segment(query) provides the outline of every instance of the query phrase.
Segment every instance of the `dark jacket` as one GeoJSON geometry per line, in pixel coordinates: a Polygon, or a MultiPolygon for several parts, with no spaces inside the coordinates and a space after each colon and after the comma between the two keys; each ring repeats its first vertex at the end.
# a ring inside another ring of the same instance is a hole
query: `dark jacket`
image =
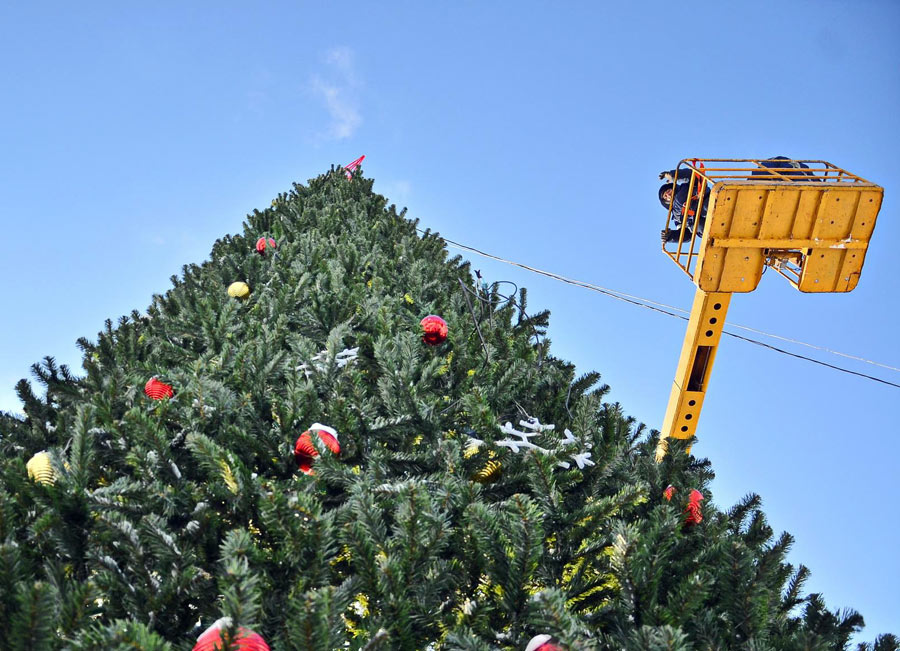
{"type": "MultiPolygon", "coordinates": [[[[799,181],[814,181],[812,172],[802,170],[810,170],[807,164],[800,162],[792,163],[789,159],[783,156],[777,156],[758,163],[763,168],[785,170],[789,171],[780,172],[773,178],[765,179],[769,181],[781,181],[786,180],[780,175],[792,177],[789,179],[794,182],[799,181]]],[[[759,169],[752,172],[750,176],[758,176],[772,174],[764,169],[759,169]]]]}
{"type": "MultiPolygon", "coordinates": [[[[692,170],[687,168],[676,171],[672,170],[667,173],[675,179],[675,189],[672,202],[672,220],[676,227],[680,226],[689,199],[690,181],[692,170]]],[[[693,188],[695,197],[690,203],[688,210],[696,214],[699,201],[696,197],[699,193],[702,181],[698,179],[695,183],[693,188]]],[[[705,219],[710,191],[708,187],[704,190],[703,204],[700,210],[700,231],[702,231],[702,224],[705,219]]],[[[688,224],[693,227],[693,216],[689,215],[688,224]]],[[[663,201],[663,206],[668,210],[668,205],[663,201]]]]}

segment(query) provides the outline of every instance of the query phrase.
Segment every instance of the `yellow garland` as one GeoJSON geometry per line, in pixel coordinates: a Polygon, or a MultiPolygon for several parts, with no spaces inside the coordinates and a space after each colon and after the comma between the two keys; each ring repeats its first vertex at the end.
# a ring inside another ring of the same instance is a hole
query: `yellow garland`
{"type": "Polygon", "coordinates": [[[475,481],[483,484],[492,483],[499,479],[501,472],[501,465],[499,461],[491,460],[486,463],[483,468],[476,472],[472,479],[475,481]]]}

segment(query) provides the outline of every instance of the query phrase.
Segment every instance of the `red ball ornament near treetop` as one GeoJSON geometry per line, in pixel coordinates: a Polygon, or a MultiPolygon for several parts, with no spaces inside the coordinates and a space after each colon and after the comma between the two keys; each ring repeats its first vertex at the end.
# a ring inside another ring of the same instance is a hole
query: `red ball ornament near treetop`
{"type": "Polygon", "coordinates": [[[340,454],[340,447],[336,430],[332,428],[315,422],[308,430],[302,433],[295,443],[294,456],[301,472],[308,475],[314,474],[312,467],[315,457],[320,455],[312,440],[312,433],[315,432],[326,447],[334,454],[340,454]]]}
{"type": "MultiPolygon", "coordinates": [[[[214,651],[222,649],[226,646],[221,639],[222,632],[231,624],[231,618],[223,617],[216,622],[200,635],[192,651],[214,651]]],[[[270,651],[270,648],[262,637],[253,631],[240,626],[231,644],[231,648],[246,651],[270,651]]]]}
{"type": "Polygon", "coordinates": [[[276,241],[272,238],[261,237],[257,240],[256,245],[256,250],[260,255],[265,255],[265,251],[267,247],[274,249],[276,248],[276,241]]]}
{"type": "Polygon", "coordinates": [[[448,335],[448,325],[441,317],[434,315],[430,315],[423,318],[420,323],[423,333],[422,340],[427,344],[433,346],[439,345],[445,341],[448,335]]]}
{"type": "Polygon", "coordinates": [[[669,484],[663,492],[663,496],[667,501],[671,501],[673,495],[675,491],[675,487],[669,484]]]}
{"type": "Polygon", "coordinates": [[[145,383],[144,391],[147,396],[154,400],[161,400],[165,398],[171,398],[173,395],[173,390],[172,386],[160,381],[155,377],[153,377],[145,383]]]}

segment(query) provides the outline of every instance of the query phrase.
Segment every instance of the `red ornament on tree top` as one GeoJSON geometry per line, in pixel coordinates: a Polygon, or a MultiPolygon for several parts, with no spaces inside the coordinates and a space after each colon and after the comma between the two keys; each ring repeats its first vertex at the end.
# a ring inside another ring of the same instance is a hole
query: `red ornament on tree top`
{"type": "Polygon", "coordinates": [[[695,525],[700,523],[703,519],[701,506],[700,503],[704,498],[701,492],[695,489],[690,492],[688,504],[684,511],[686,515],[685,520],[685,525],[695,525]]]}
{"type": "Polygon", "coordinates": [[[671,499],[675,491],[675,486],[669,485],[663,490],[663,496],[667,501],[671,501],[671,499]]]}
{"type": "MultiPolygon", "coordinates": [[[[231,625],[231,619],[227,617],[222,617],[200,635],[192,651],[215,651],[224,648],[224,644],[221,638],[225,629],[231,625]]],[[[231,644],[231,648],[247,651],[270,651],[269,647],[263,638],[253,631],[240,626],[231,644]]]]}
{"type": "Polygon", "coordinates": [[[428,315],[421,320],[420,325],[422,328],[423,334],[422,338],[423,342],[429,345],[434,346],[441,344],[446,340],[449,331],[447,323],[440,317],[436,315],[428,315]]]}
{"type": "Polygon", "coordinates": [[[276,248],[276,241],[272,238],[261,237],[257,240],[256,245],[256,251],[261,255],[265,256],[265,251],[267,247],[274,249],[276,248]]]}
{"type": "Polygon", "coordinates": [[[174,394],[172,386],[160,381],[154,376],[148,380],[144,387],[144,391],[147,396],[154,400],[161,400],[165,398],[171,398],[174,394]]]}
{"type": "Polygon", "coordinates": [[[333,454],[340,454],[340,447],[336,430],[332,428],[315,422],[309,429],[302,433],[295,443],[294,453],[296,461],[302,473],[309,475],[315,474],[312,468],[315,457],[320,455],[312,441],[312,432],[316,432],[323,443],[333,454]]]}
{"type": "Polygon", "coordinates": [[[345,166],[344,169],[345,174],[348,180],[352,179],[352,175],[354,170],[361,165],[362,162],[365,158],[365,154],[345,166]]]}

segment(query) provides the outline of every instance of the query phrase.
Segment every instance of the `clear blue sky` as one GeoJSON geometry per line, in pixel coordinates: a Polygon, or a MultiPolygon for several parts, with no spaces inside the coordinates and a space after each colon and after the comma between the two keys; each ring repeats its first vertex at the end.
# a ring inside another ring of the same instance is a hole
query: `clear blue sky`
{"type": "MultiPolygon", "coordinates": [[[[735,296],[727,320],[897,366],[900,260],[896,254],[900,79],[900,4],[893,2],[792,2],[618,3],[581,2],[337,3],[214,2],[104,3],[4,3],[0,8],[0,266],[5,300],[0,321],[0,409],[18,410],[12,386],[47,353],[80,370],[75,338],[96,335],[104,320],[145,308],[185,263],[204,261],[215,238],[239,231],[244,215],[298,182],[366,153],[365,174],[376,178],[376,188],[427,226],[449,237],[518,261],[688,309],[694,286],[658,249],[663,214],[656,198],[657,174],[685,157],[764,157],[778,154],[829,160],[885,186],[885,199],[859,287],[848,295],[802,295],[768,273],[755,294],[735,296]]],[[[824,592],[830,607],[857,607],[868,621],[865,637],[900,628],[897,404],[900,390],[833,371],[724,337],[693,450],[711,459],[717,472],[713,500],[725,509],[749,491],[761,493],[773,527],[797,536],[792,558],[814,570],[808,589],[824,592]]],[[[474,260],[491,280],[507,279],[529,287],[530,307],[552,309],[551,335],[557,355],[601,372],[626,411],[652,427],[660,427],[685,327],[683,322],[505,266],[474,260]]],[[[827,361],[900,382],[900,373],[821,355],[827,361]]]]}

